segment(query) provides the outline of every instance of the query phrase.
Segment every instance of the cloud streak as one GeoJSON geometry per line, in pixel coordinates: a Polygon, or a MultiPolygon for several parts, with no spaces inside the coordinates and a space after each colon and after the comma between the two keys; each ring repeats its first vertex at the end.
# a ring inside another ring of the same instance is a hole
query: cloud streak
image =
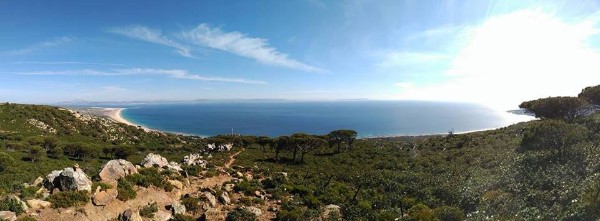
{"type": "Polygon", "coordinates": [[[267,39],[250,37],[239,32],[225,32],[218,28],[212,28],[206,24],[201,24],[189,31],[185,31],[180,34],[182,38],[191,43],[199,46],[206,47],[223,51],[243,57],[249,58],[264,64],[311,72],[325,72],[325,70],[305,64],[294,59],[288,57],[288,55],[278,51],[277,49],[269,45],[267,39]]]}
{"type": "Polygon", "coordinates": [[[74,70],[52,71],[23,72],[8,72],[12,74],[29,75],[81,75],[104,76],[115,76],[138,75],[161,75],[168,76],[172,78],[181,79],[205,81],[234,83],[253,84],[265,85],[269,83],[264,81],[252,80],[241,78],[231,78],[208,76],[203,76],[190,73],[186,70],[176,69],[164,69],[142,68],[131,68],[129,69],[115,69],[108,71],[95,70],[91,69],[74,70]]]}
{"type": "Polygon", "coordinates": [[[187,57],[192,57],[189,47],[168,38],[167,36],[163,35],[161,31],[148,28],[144,26],[136,25],[131,26],[118,28],[113,28],[109,29],[109,32],[119,34],[131,38],[148,42],[162,45],[170,47],[176,49],[176,52],[182,56],[187,57]]]}
{"type": "Polygon", "coordinates": [[[117,66],[125,66],[124,64],[110,63],[87,62],[70,61],[21,61],[17,62],[13,62],[16,64],[32,64],[51,65],[98,65],[117,66]]]}
{"type": "Polygon", "coordinates": [[[67,37],[56,37],[58,38],[54,38],[31,45],[24,48],[15,50],[7,51],[3,52],[3,54],[8,55],[13,55],[13,56],[30,54],[43,49],[56,47],[62,45],[66,44],[73,41],[74,39],[67,37]]]}

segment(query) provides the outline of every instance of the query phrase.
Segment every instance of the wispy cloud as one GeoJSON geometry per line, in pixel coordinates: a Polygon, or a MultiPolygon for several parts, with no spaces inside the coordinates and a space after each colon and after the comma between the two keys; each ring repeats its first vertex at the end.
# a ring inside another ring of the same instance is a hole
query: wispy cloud
{"type": "Polygon", "coordinates": [[[170,47],[176,49],[176,52],[185,57],[192,57],[189,47],[170,39],[166,36],[162,34],[160,30],[151,29],[147,27],[138,25],[116,28],[109,29],[109,33],[110,32],[122,35],[127,37],[145,41],[170,47]]]}
{"type": "Polygon", "coordinates": [[[179,79],[220,82],[238,83],[251,84],[261,84],[265,85],[269,83],[264,81],[252,80],[241,78],[231,78],[208,76],[203,76],[196,74],[189,73],[187,70],[175,69],[164,69],[142,68],[131,68],[129,69],[115,69],[106,71],[90,69],[74,70],[52,71],[23,72],[4,72],[7,73],[25,75],[84,75],[107,76],[141,75],[163,75],[179,79]]]}
{"type": "Polygon", "coordinates": [[[124,64],[110,63],[87,62],[70,61],[21,61],[17,62],[14,62],[14,64],[33,64],[52,65],[98,65],[117,66],[125,66],[124,64]]]}
{"type": "Polygon", "coordinates": [[[181,32],[181,38],[193,44],[227,52],[240,56],[252,59],[264,64],[283,67],[293,69],[310,72],[325,72],[325,70],[305,64],[294,59],[288,57],[288,55],[278,51],[277,49],[269,45],[267,39],[250,37],[245,34],[238,32],[225,32],[218,28],[212,28],[206,24],[201,24],[192,30],[181,32]]]}
{"type": "Polygon", "coordinates": [[[43,49],[56,47],[73,41],[74,39],[67,37],[56,37],[58,38],[53,38],[45,41],[39,42],[21,49],[6,51],[1,54],[12,55],[23,55],[33,53],[35,52],[43,49]]]}
{"type": "Polygon", "coordinates": [[[432,52],[400,52],[392,51],[384,54],[383,59],[374,65],[381,67],[387,68],[392,67],[398,67],[412,65],[424,65],[446,61],[450,60],[453,57],[447,54],[432,52]]]}

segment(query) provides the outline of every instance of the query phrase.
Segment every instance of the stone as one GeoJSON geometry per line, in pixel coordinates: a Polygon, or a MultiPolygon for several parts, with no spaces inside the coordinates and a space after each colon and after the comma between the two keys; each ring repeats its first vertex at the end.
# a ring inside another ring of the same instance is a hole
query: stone
{"type": "Polygon", "coordinates": [[[263,197],[263,195],[260,191],[256,190],[258,191],[254,191],[254,194],[255,196],[261,198],[259,197],[263,197]]]}
{"type": "Polygon", "coordinates": [[[117,160],[111,160],[104,165],[101,169],[98,175],[102,182],[117,182],[121,178],[133,174],[137,174],[138,172],[135,166],[131,162],[121,159],[117,160]]]}
{"type": "Polygon", "coordinates": [[[198,154],[192,154],[185,156],[183,159],[183,164],[190,166],[199,166],[203,168],[206,168],[206,166],[208,163],[208,161],[202,159],[203,157],[202,155],[198,154]]]}
{"type": "Polygon", "coordinates": [[[262,211],[258,208],[256,207],[251,206],[247,207],[241,207],[245,210],[256,215],[256,217],[258,217],[262,215],[262,211]]]}
{"type": "Polygon", "coordinates": [[[244,176],[243,173],[242,173],[238,171],[238,172],[235,173],[236,177],[241,178],[245,177],[244,176]]]}
{"type": "Polygon", "coordinates": [[[226,192],[222,192],[222,193],[219,198],[220,202],[225,205],[227,205],[231,204],[231,201],[228,193],[226,192]]]}
{"type": "Polygon", "coordinates": [[[234,191],[233,190],[235,186],[235,184],[229,183],[224,185],[224,190],[228,192],[234,191]]]}
{"type": "Polygon", "coordinates": [[[321,216],[322,217],[325,219],[329,218],[329,217],[331,213],[335,213],[340,214],[341,209],[340,206],[332,204],[326,206],[325,207],[321,216]]]}
{"type": "Polygon", "coordinates": [[[44,186],[48,189],[52,189],[54,194],[55,187],[61,191],[77,191],[86,190],[89,192],[91,192],[92,181],[90,179],[78,166],[65,168],[61,171],[52,171],[46,178],[44,182],[44,186]]]}
{"type": "Polygon", "coordinates": [[[207,200],[210,206],[211,207],[213,208],[217,206],[217,202],[216,198],[212,193],[208,192],[203,192],[203,198],[207,200]]]}
{"type": "Polygon", "coordinates": [[[178,189],[183,189],[183,187],[184,187],[182,182],[178,180],[167,180],[168,183],[178,189]]]}
{"type": "Polygon", "coordinates": [[[179,202],[177,201],[176,201],[172,203],[170,207],[173,216],[174,215],[181,214],[185,214],[186,210],[185,206],[179,202]]]}
{"type": "Polygon", "coordinates": [[[26,200],[27,203],[31,208],[32,209],[36,210],[41,209],[49,208],[51,207],[51,203],[47,201],[36,199],[26,200]]]}
{"type": "Polygon", "coordinates": [[[143,221],[141,217],[137,211],[133,211],[132,209],[128,209],[123,212],[123,213],[119,215],[119,221],[143,221]]]}
{"type": "Polygon", "coordinates": [[[149,153],[143,160],[141,163],[142,166],[148,168],[156,166],[160,168],[167,166],[169,164],[168,160],[160,155],[152,153],[149,153]]]}
{"type": "Polygon", "coordinates": [[[0,211],[0,220],[15,221],[17,218],[16,214],[14,212],[8,211],[0,211]]]}
{"type": "Polygon", "coordinates": [[[155,213],[153,218],[151,219],[154,221],[166,221],[171,220],[173,216],[172,215],[171,213],[163,210],[159,210],[159,211],[155,213]]]}
{"type": "Polygon", "coordinates": [[[41,177],[37,177],[35,180],[30,183],[30,186],[39,186],[43,184],[44,179],[41,177]]]}
{"type": "Polygon", "coordinates": [[[183,170],[179,164],[175,162],[170,162],[166,165],[167,169],[175,171],[179,171],[179,172],[183,171],[183,170]]]}
{"type": "Polygon", "coordinates": [[[100,191],[96,193],[92,196],[92,203],[96,206],[104,206],[108,205],[112,202],[117,198],[118,193],[117,189],[113,188],[112,189],[108,189],[104,191],[100,191]]]}
{"type": "Polygon", "coordinates": [[[9,194],[8,199],[10,199],[14,200],[21,205],[24,211],[27,212],[29,210],[29,206],[17,196],[15,195],[10,195],[9,194]]]}

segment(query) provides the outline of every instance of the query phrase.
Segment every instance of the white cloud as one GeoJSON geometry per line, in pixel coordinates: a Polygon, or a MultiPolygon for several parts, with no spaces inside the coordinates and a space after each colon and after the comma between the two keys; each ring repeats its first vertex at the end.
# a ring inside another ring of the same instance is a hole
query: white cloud
{"type": "Polygon", "coordinates": [[[186,70],[174,69],[164,69],[142,68],[131,68],[129,69],[115,69],[108,71],[95,70],[91,69],[74,70],[52,71],[23,72],[6,72],[4,73],[27,75],[85,75],[108,76],[138,75],[165,75],[173,78],[204,81],[225,82],[233,83],[256,84],[269,84],[264,81],[252,80],[241,78],[231,78],[208,76],[203,76],[190,73],[186,70]]]}
{"type": "Polygon", "coordinates": [[[52,65],[98,65],[117,66],[125,66],[124,64],[110,63],[87,62],[70,61],[21,61],[17,62],[13,62],[16,64],[33,64],[52,65]]]}
{"type": "Polygon", "coordinates": [[[30,54],[43,49],[56,47],[73,41],[73,39],[68,37],[56,37],[58,38],[54,38],[28,46],[24,48],[15,50],[7,51],[3,52],[3,54],[10,55],[21,55],[30,54]]]}
{"type": "Polygon", "coordinates": [[[264,64],[283,67],[293,69],[310,72],[324,72],[324,70],[319,68],[308,65],[288,57],[288,55],[280,52],[275,48],[269,45],[267,39],[249,37],[239,32],[224,32],[218,28],[212,28],[206,24],[202,24],[189,31],[185,31],[181,33],[182,38],[193,44],[227,52],[240,56],[252,59],[264,64]]]}
{"type": "Polygon", "coordinates": [[[159,44],[171,47],[176,49],[176,52],[185,57],[192,57],[190,50],[188,47],[168,38],[167,36],[163,35],[160,30],[155,30],[148,28],[144,26],[135,25],[133,26],[123,27],[119,28],[115,28],[109,29],[110,32],[119,34],[128,37],[149,42],[152,43],[159,44]]]}
{"type": "Polygon", "coordinates": [[[400,92],[396,98],[478,102],[501,108],[515,108],[522,101],[551,96],[576,96],[583,87],[600,84],[600,53],[589,40],[598,34],[599,20],[593,16],[573,22],[566,21],[540,10],[530,9],[492,17],[473,29],[466,44],[451,61],[451,65],[444,74],[449,80],[441,83],[427,84],[400,92]]]}
{"type": "Polygon", "coordinates": [[[399,52],[394,51],[386,53],[383,57],[383,60],[375,64],[376,66],[386,68],[403,66],[412,65],[427,65],[432,63],[436,63],[440,62],[447,61],[452,58],[450,55],[441,53],[431,52],[399,52]]]}

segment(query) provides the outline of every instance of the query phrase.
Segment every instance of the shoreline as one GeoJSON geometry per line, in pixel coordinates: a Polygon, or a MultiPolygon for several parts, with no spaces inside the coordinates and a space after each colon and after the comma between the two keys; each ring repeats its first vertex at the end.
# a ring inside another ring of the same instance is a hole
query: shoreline
{"type": "Polygon", "coordinates": [[[122,112],[127,108],[100,108],[105,111],[104,114],[114,121],[128,125],[140,128],[147,132],[156,132],[159,130],[155,130],[139,125],[138,125],[130,121],[123,117],[122,112]]]}

